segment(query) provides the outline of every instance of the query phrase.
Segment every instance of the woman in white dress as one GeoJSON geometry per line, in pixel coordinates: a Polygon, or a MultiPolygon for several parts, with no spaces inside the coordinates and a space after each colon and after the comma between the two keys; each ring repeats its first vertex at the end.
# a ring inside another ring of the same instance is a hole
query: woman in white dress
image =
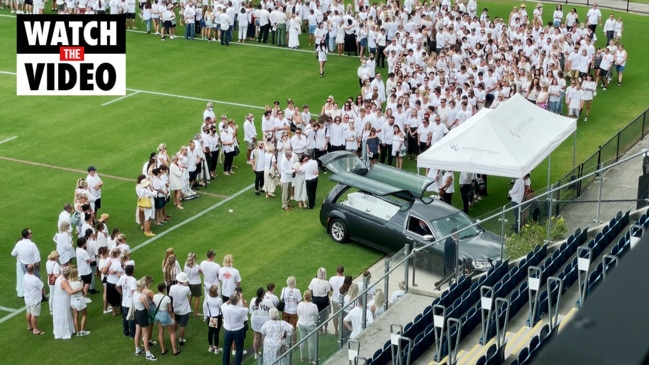
{"type": "MultiPolygon", "coordinates": [[[[48,260],[46,263],[46,269],[48,277],[49,293],[54,293],[55,284],[56,280],[61,274],[61,267],[58,261],[59,257],[60,257],[57,251],[52,251],[48,256],[48,260]]],[[[49,300],[49,308],[50,314],[52,314],[53,308],[53,300],[49,300]]]]}
{"type": "MultiPolygon", "coordinates": [[[[289,323],[280,319],[279,311],[275,308],[269,310],[270,320],[264,323],[260,330],[260,332],[263,337],[263,346],[264,348],[263,363],[265,365],[275,364],[276,360],[282,355],[282,345],[287,338],[290,338],[293,332],[293,326],[289,323]]],[[[289,364],[288,357],[282,359],[278,364],[289,364]]]]}
{"type": "Polygon", "coordinates": [[[265,157],[264,176],[264,185],[263,189],[265,192],[267,198],[271,197],[269,196],[275,197],[274,193],[276,189],[277,181],[276,177],[278,176],[277,163],[274,146],[270,145],[267,149],[265,153],[265,157]]]}
{"type": "Polygon", "coordinates": [[[71,268],[66,266],[63,270],[63,275],[58,277],[54,286],[53,305],[52,317],[53,319],[53,331],[55,339],[70,339],[74,332],[74,327],[72,317],[72,311],[70,304],[71,295],[80,292],[82,287],[73,290],[68,281],[71,268]]]}
{"type": "Polygon", "coordinates": [[[316,48],[317,56],[317,58],[319,62],[320,69],[320,73],[321,77],[324,77],[325,65],[327,61],[327,47],[325,43],[324,38],[316,48]]]}
{"type": "Polygon", "coordinates": [[[304,172],[299,169],[308,161],[309,157],[306,155],[301,155],[298,161],[294,166],[294,170],[296,171],[293,183],[294,189],[293,199],[297,201],[300,208],[307,208],[308,204],[307,205],[308,199],[306,192],[306,181],[304,172]]]}
{"type": "Polygon", "coordinates": [[[297,14],[294,13],[289,22],[289,36],[288,47],[292,49],[297,49],[299,46],[299,36],[301,29],[301,22],[297,14]]]}
{"type": "Polygon", "coordinates": [[[173,155],[171,160],[171,164],[169,170],[169,183],[170,181],[169,190],[170,190],[174,200],[174,204],[178,209],[182,210],[184,209],[181,204],[182,178],[183,174],[183,170],[179,162],[179,158],[177,155],[173,155]]]}
{"type": "MultiPolygon", "coordinates": [[[[251,315],[250,319],[252,330],[254,331],[253,346],[255,353],[254,358],[257,359],[259,355],[259,351],[262,341],[262,335],[261,330],[263,325],[270,320],[270,316],[269,311],[276,308],[270,299],[265,297],[265,291],[263,287],[258,287],[256,294],[256,298],[251,301],[249,311],[251,315]]],[[[264,343],[264,364],[266,364],[266,358],[268,350],[264,343]]],[[[267,363],[271,364],[272,362],[267,363]]]]}
{"type": "Polygon", "coordinates": [[[59,228],[59,232],[57,232],[53,238],[54,242],[56,242],[56,250],[59,255],[59,261],[63,266],[67,266],[71,260],[71,259],[75,257],[75,250],[72,243],[72,236],[70,232],[70,222],[64,220],[59,228]]]}
{"type": "Polygon", "coordinates": [[[144,208],[136,206],[136,222],[140,224],[145,236],[149,237],[156,236],[151,230],[151,221],[154,217],[155,212],[153,199],[157,193],[151,189],[151,180],[147,179],[145,175],[140,175],[137,180],[136,191],[138,199],[143,198],[151,200],[148,208],[144,208]]]}

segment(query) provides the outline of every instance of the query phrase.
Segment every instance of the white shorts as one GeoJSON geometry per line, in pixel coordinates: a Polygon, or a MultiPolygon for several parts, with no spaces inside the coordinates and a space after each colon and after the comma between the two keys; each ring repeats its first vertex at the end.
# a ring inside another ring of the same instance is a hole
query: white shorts
{"type": "Polygon", "coordinates": [[[41,304],[39,301],[39,303],[32,305],[28,305],[26,311],[27,309],[27,313],[33,316],[40,316],[41,310],[41,304]]]}
{"type": "Polygon", "coordinates": [[[84,297],[72,297],[70,303],[71,308],[76,309],[74,310],[80,311],[84,309],[86,309],[87,306],[86,301],[84,297]]]}

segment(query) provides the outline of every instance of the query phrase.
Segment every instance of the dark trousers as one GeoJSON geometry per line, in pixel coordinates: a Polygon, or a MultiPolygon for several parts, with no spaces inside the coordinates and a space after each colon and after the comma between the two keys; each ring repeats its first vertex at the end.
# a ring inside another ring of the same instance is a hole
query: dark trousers
{"type": "Polygon", "coordinates": [[[230,364],[230,350],[233,342],[235,344],[236,352],[235,360],[234,365],[240,365],[242,362],[244,342],[244,330],[243,328],[239,330],[231,331],[225,330],[224,342],[223,347],[223,364],[230,364]]]}
{"type": "Polygon", "coordinates": [[[327,151],[326,150],[314,149],[314,156],[318,163],[319,168],[322,168],[322,164],[319,158],[327,153],[327,151]]]}
{"type": "Polygon", "coordinates": [[[208,168],[210,173],[214,173],[216,171],[216,167],[218,162],[218,158],[219,152],[218,150],[214,151],[211,151],[209,154],[210,157],[208,161],[208,168]]]}
{"type": "Polygon", "coordinates": [[[466,213],[470,212],[469,211],[469,202],[470,204],[469,196],[472,188],[471,184],[464,184],[460,186],[460,190],[461,196],[463,203],[463,211],[466,213]]]}
{"type": "Polygon", "coordinates": [[[392,165],[393,160],[392,151],[392,145],[390,144],[380,144],[380,163],[385,164],[386,158],[387,156],[388,164],[388,165],[392,165]]]}
{"type": "Polygon", "coordinates": [[[314,208],[317,188],[318,183],[318,179],[317,177],[315,178],[310,180],[306,180],[306,189],[308,200],[308,208],[310,209],[314,208]]]}
{"type": "Polygon", "coordinates": [[[224,168],[224,172],[229,172],[232,170],[232,166],[234,157],[234,151],[230,152],[225,152],[224,157],[224,164],[223,162],[224,168]]]}
{"type": "Polygon", "coordinates": [[[259,42],[267,43],[268,37],[268,33],[270,28],[270,24],[267,24],[260,27],[260,31],[258,41],[259,42]]]}
{"type": "MultiPolygon", "coordinates": [[[[222,317],[220,316],[216,318],[218,318],[218,327],[209,327],[208,325],[208,342],[210,346],[218,346],[219,344],[219,339],[220,329],[222,325],[222,317]]],[[[227,350],[229,353],[230,349],[231,348],[225,349],[224,347],[224,352],[227,350]]]]}
{"type": "Polygon", "coordinates": [[[386,47],[384,46],[377,46],[377,55],[376,66],[380,68],[385,68],[385,57],[384,53],[383,53],[386,47]]]}
{"type": "Polygon", "coordinates": [[[447,204],[452,205],[452,199],[453,193],[448,193],[447,191],[444,195],[443,199],[447,204]]]}
{"type": "Polygon", "coordinates": [[[124,336],[127,336],[131,338],[131,339],[135,337],[136,325],[134,320],[130,321],[126,319],[129,311],[129,307],[126,307],[122,306],[121,309],[122,313],[123,327],[123,332],[124,336]]]}
{"type": "Polygon", "coordinates": [[[263,170],[261,171],[255,171],[255,191],[258,192],[264,185],[264,172],[263,170]]]}

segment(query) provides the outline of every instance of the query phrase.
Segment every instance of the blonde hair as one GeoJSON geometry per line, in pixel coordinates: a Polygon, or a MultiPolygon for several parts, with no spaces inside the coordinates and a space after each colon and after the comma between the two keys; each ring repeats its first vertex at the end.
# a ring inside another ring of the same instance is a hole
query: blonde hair
{"type": "Polygon", "coordinates": [[[167,284],[171,284],[172,282],[176,280],[176,264],[176,257],[174,254],[170,254],[167,258],[164,265],[164,279],[167,284]]]}
{"type": "Polygon", "coordinates": [[[185,263],[185,266],[192,268],[195,266],[196,262],[196,253],[192,252],[188,253],[187,259],[185,263]]]}
{"type": "Polygon", "coordinates": [[[359,292],[359,288],[358,284],[354,283],[352,283],[349,288],[347,295],[349,295],[351,301],[358,297],[359,292]]]}
{"type": "Polygon", "coordinates": [[[77,281],[79,278],[78,272],[77,268],[76,268],[72,266],[69,271],[68,276],[65,277],[70,281],[77,281]]]}
{"type": "Polygon", "coordinates": [[[296,278],[294,276],[290,276],[287,278],[286,285],[290,288],[295,288],[296,286],[296,278]]]}
{"type": "Polygon", "coordinates": [[[319,279],[326,280],[327,273],[325,268],[324,267],[320,267],[317,272],[317,278],[319,279]]]}
{"type": "Polygon", "coordinates": [[[374,296],[374,306],[377,308],[383,306],[383,305],[385,302],[385,296],[382,290],[380,289],[376,289],[374,296]]]}
{"type": "Polygon", "coordinates": [[[227,267],[231,267],[232,265],[233,260],[233,256],[232,254],[228,254],[224,256],[223,262],[223,266],[227,267]]]}

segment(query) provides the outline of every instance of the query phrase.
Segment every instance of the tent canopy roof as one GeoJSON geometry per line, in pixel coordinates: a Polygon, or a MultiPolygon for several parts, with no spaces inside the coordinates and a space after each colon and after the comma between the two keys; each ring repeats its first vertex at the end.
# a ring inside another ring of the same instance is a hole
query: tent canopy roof
{"type": "Polygon", "coordinates": [[[458,127],[453,129],[443,138],[417,158],[418,167],[471,172],[499,176],[519,178],[530,172],[567,138],[576,130],[576,120],[547,111],[527,101],[523,96],[516,94],[493,110],[484,108],[458,127]]]}

